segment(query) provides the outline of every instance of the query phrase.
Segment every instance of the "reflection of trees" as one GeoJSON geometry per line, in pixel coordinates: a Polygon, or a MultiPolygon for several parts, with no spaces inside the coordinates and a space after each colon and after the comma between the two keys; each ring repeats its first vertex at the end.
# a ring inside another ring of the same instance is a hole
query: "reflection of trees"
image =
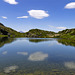
{"type": "Polygon", "coordinates": [[[74,46],[75,48],[75,40],[70,39],[72,40],[68,39],[58,39],[57,41],[60,43],[65,44],[63,45],[69,46],[67,45],[74,46]]]}
{"type": "Polygon", "coordinates": [[[14,41],[14,38],[10,38],[4,37],[5,38],[0,38],[0,47],[4,46],[4,44],[6,44],[10,43],[14,41]]]}
{"type": "Polygon", "coordinates": [[[51,41],[55,39],[29,39],[30,42],[32,42],[36,43],[46,41],[51,41]]]}

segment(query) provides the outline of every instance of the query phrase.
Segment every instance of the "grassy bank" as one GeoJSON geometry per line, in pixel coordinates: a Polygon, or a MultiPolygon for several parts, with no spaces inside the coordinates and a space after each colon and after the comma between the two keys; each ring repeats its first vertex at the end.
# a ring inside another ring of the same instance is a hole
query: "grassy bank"
{"type": "Polygon", "coordinates": [[[0,38],[4,37],[8,37],[8,35],[1,35],[0,33],[0,38]]]}

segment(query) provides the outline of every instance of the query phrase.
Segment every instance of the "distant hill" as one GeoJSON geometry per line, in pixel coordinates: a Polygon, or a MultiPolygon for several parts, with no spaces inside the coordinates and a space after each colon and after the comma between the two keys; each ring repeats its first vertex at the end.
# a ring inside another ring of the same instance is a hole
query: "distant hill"
{"type": "Polygon", "coordinates": [[[20,31],[18,32],[23,33],[24,33],[26,32],[20,31]]]}
{"type": "Polygon", "coordinates": [[[26,35],[26,37],[39,38],[46,38],[53,37],[55,33],[56,32],[42,30],[38,29],[32,29],[25,33],[26,35]]]}
{"type": "Polygon", "coordinates": [[[22,33],[18,32],[15,30],[5,26],[1,23],[0,24],[0,36],[8,36],[15,37],[22,36],[26,36],[22,33]]]}

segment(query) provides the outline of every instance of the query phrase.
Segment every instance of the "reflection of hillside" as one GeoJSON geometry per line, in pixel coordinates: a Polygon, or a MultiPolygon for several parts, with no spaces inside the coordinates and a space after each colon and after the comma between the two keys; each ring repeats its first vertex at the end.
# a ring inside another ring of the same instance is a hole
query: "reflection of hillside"
{"type": "Polygon", "coordinates": [[[10,43],[14,41],[14,38],[10,38],[4,37],[5,38],[0,38],[0,47],[4,46],[4,44],[6,44],[10,43]]]}
{"type": "Polygon", "coordinates": [[[61,43],[67,46],[69,46],[67,45],[74,46],[75,48],[75,40],[71,40],[65,39],[59,39],[57,40],[60,44],[61,43]]]}
{"type": "Polygon", "coordinates": [[[39,42],[50,41],[55,40],[53,39],[29,39],[30,42],[38,43],[39,42]]]}

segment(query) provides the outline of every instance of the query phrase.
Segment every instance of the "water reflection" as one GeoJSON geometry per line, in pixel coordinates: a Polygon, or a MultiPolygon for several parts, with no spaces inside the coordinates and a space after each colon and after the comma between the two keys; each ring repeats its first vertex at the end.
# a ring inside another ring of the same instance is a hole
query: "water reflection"
{"type": "Polygon", "coordinates": [[[73,69],[75,69],[75,47],[65,46],[63,46],[64,42],[67,42],[62,39],[46,38],[47,39],[41,38],[43,39],[39,38],[40,39],[35,38],[31,39],[33,38],[18,38],[17,37],[15,42],[12,41],[14,41],[15,39],[13,38],[1,38],[0,41],[1,42],[0,45],[2,43],[2,48],[0,48],[0,75],[71,75],[70,73],[74,73],[74,74],[71,74],[74,75],[75,74],[75,72],[73,69]],[[3,45],[9,43],[11,44],[9,45],[10,44],[3,46],[3,45]],[[72,62],[64,62],[66,61],[74,61],[72,62]],[[60,43],[62,43],[63,41],[63,44],[60,43]],[[12,42],[13,42],[12,44],[11,42],[12,42]],[[17,65],[14,65],[15,64],[17,65]]]}
{"type": "Polygon", "coordinates": [[[64,64],[66,65],[64,66],[70,69],[75,69],[75,62],[65,62],[64,64]]]}
{"type": "Polygon", "coordinates": [[[41,52],[37,52],[32,54],[31,54],[28,59],[32,61],[41,61],[45,60],[48,56],[49,55],[41,52]]]}
{"type": "Polygon", "coordinates": [[[26,52],[17,52],[17,54],[22,55],[28,55],[28,53],[26,52]]]}
{"type": "Polygon", "coordinates": [[[12,42],[16,39],[13,38],[10,38],[4,37],[5,38],[0,38],[0,47],[4,46],[4,45],[12,42]]]}
{"type": "Polygon", "coordinates": [[[5,73],[15,72],[17,68],[18,69],[20,67],[16,66],[8,66],[10,67],[5,67],[4,70],[5,73]]]}
{"type": "Polygon", "coordinates": [[[29,42],[37,43],[46,41],[50,41],[57,40],[58,43],[56,43],[60,45],[63,44],[67,46],[70,45],[71,46],[75,46],[75,40],[71,40],[61,39],[55,38],[57,39],[51,38],[45,38],[47,39],[43,38],[44,39],[39,38],[35,39],[34,37],[33,39],[31,38],[30,37],[29,42]]]}
{"type": "Polygon", "coordinates": [[[58,45],[63,44],[67,46],[70,45],[71,46],[75,46],[75,41],[73,40],[60,39],[48,38],[23,38],[25,39],[20,38],[14,39],[16,38],[11,38],[3,37],[5,38],[0,38],[0,47],[4,46],[4,44],[7,44],[12,42],[16,40],[28,40],[29,42],[38,43],[48,41],[52,41],[56,40],[58,45]]]}
{"type": "Polygon", "coordinates": [[[7,51],[2,52],[3,55],[6,55],[7,53],[7,51]]]}
{"type": "Polygon", "coordinates": [[[75,40],[70,40],[66,39],[68,40],[64,39],[57,39],[58,43],[65,44],[63,45],[70,46],[68,45],[73,46],[75,47],[75,40]]]}
{"type": "Polygon", "coordinates": [[[47,39],[43,38],[42,39],[40,38],[35,38],[37,39],[33,38],[34,39],[30,38],[29,41],[30,42],[39,43],[40,42],[49,41],[53,41],[55,39],[51,38],[45,38],[47,39]]]}

